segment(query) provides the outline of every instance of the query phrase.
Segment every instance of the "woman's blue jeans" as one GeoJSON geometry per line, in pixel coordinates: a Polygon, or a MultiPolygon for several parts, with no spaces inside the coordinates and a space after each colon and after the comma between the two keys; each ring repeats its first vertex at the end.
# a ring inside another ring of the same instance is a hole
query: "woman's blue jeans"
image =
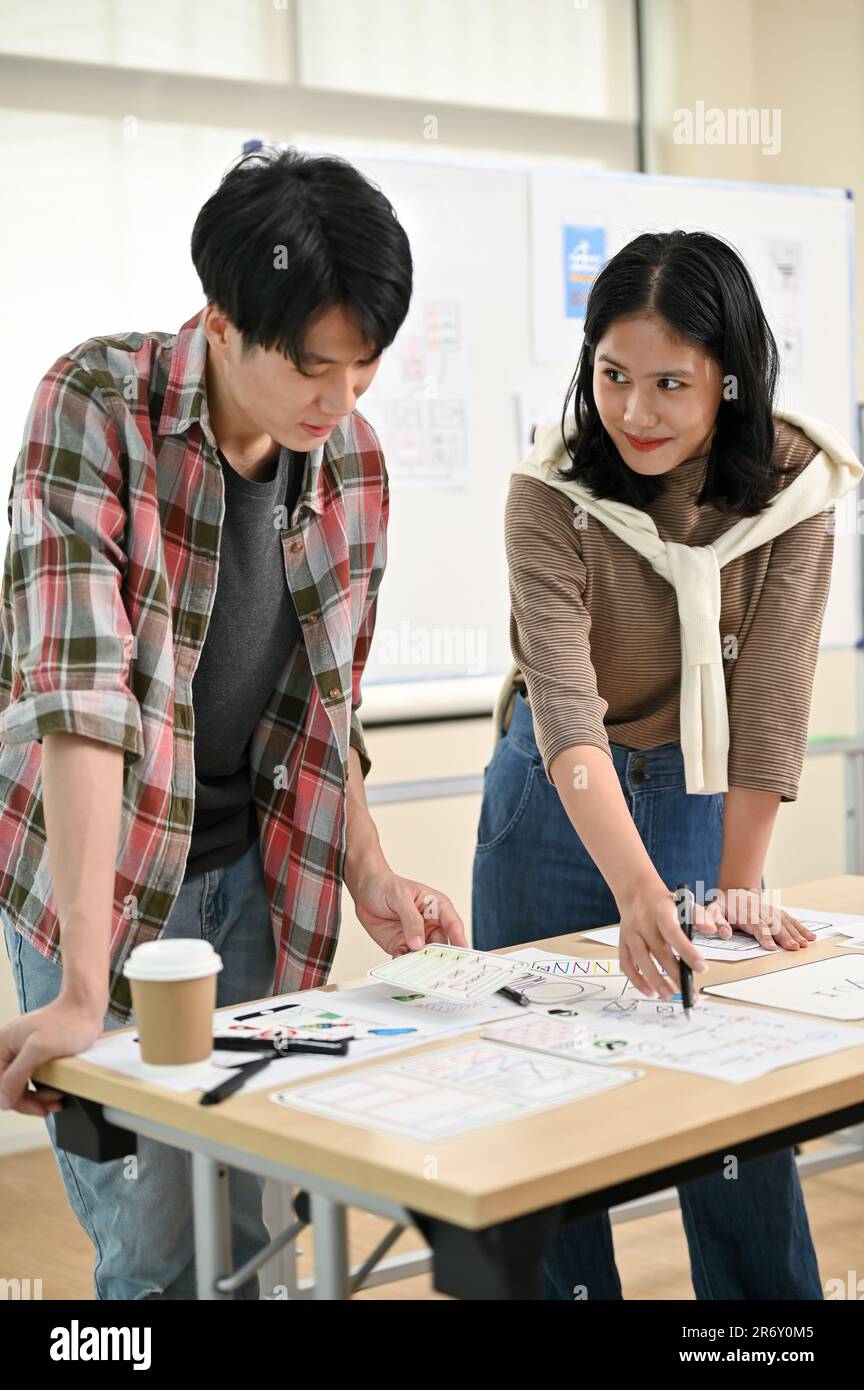
{"type": "MultiPolygon", "coordinates": [[[[57,1149],[53,1115],[45,1120],[72,1211],[95,1247],[94,1287],[97,1300],[192,1299],[196,1297],[190,1155],[179,1149],[138,1136],[136,1162],[122,1158],[100,1164],[57,1149]]],[[[275,948],[257,839],[235,864],[194,875],[184,880],[163,935],[208,939],[221,956],[224,966],[218,977],[217,1004],[220,1008],[271,995],[275,970],[275,948]]],[[[0,911],[22,1014],[48,1004],[59,993],[62,971],[15,931],[4,910],[0,911]]],[[[257,1253],[270,1239],[262,1218],[262,1180],[248,1172],[229,1171],[232,1247],[235,1269],[257,1253]]],[[[258,1276],[247,1282],[235,1297],[257,1300],[260,1292],[258,1276]]],[[[125,1026],[106,1016],[103,1029],[125,1026]]]]}
{"type": "MultiPolygon", "coordinates": [[[[478,949],[489,950],[617,922],[619,915],[614,897],[573,829],[554,786],[547,779],[535,739],[529,703],[518,694],[509,726],[486,769],[473,876],[473,943],[478,949]]],[[[823,1291],[792,1149],[737,1164],[737,1178],[725,1177],[723,1171],[681,1184],[678,1189],[696,1296],[700,1299],[820,1300],[823,1291]]],[[[612,745],[614,765],[630,811],[654,866],[670,890],[686,881],[695,892],[708,892],[716,883],[722,846],[724,796],[687,796],[680,746],[672,743],[642,752],[612,745]]],[[[545,1263],[547,1298],[621,1299],[622,1295],[607,1211],[566,1226],[548,1247],[545,1263]]]]}

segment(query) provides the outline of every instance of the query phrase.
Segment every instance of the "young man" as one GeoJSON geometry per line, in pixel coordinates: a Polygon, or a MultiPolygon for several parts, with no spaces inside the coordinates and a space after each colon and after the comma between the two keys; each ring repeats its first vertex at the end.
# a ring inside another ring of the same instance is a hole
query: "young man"
{"type": "MultiPolygon", "coordinates": [[[[324,983],[337,945],[342,881],[368,934],[391,955],[436,940],[465,944],[463,925],[446,896],[394,873],[383,857],[362,787],[369,764],[357,711],[387,546],[388,479],[375,431],[354,408],[407,314],[413,265],[406,236],[385,196],[345,161],[264,149],[237,162],[201,210],[192,235],[192,255],[208,304],[175,334],[136,333],[89,340],[58,359],[38,386],[13,478],[0,645],[0,911],[23,1016],[0,1029],[0,1105],[46,1117],[53,1144],[58,1092],[26,1088],[39,1063],[89,1047],[102,1030],[129,1023],[132,1005],[122,967],[134,945],[165,936],[205,937],[221,952],[218,1006],[324,983]]],[[[95,1246],[97,1298],[187,1298],[195,1295],[188,1161],[175,1149],[141,1139],[134,1171],[122,1160],[99,1165],[54,1148],[71,1205],[95,1246]]],[[[232,1172],[232,1231],[236,1266],[267,1242],[258,1179],[232,1172]]],[[[243,1294],[258,1297],[257,1278],[243,1294]]]]}

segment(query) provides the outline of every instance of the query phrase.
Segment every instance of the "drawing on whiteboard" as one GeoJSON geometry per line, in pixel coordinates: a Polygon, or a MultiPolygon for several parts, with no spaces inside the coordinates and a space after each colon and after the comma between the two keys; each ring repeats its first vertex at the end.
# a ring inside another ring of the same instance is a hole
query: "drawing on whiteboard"
{"type": "Polygon", "coordinates": [[[803,380],[803,357],[802,334],[804,291],[803,247],[800,241],[784,237],[765,235],[754,246],[754,267],[759,281],[764,310],[776,337],[784,382],[797,391],[803,380]]]}
{"type": "Polygon", "coordinates": [[[418,309],[413,308],[385,357],[363,403],[363,412],[378,431],[391,480],[429,487],[468,485],[468,369],[463,328],[464,306],[457,296],[424,301],[418,309]]]}

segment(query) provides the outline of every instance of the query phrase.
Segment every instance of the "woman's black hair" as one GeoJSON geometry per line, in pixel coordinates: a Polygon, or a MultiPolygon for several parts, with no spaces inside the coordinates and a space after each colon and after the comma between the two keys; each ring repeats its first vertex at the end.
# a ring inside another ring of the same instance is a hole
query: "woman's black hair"
{"type": "Polygon", "coordinates": [[[626,465],[601,422],[593,394],[594,353],[598,342],[616,319],[655,313],[677,334],[702,348],[721,368],[725,381],[698,506],[709,502],[721,510],[745,516],[759,513],[778,489],[782,471],[773,464],[774,430],[772,411],[779,367],[777,346],[750,275],[742,259],[730,244],[708,233],[676,230],[665,233],[643,233],[623,247],[605,266],[592,286],[587,303],[583,347],[563,405],[562,432],[568,436],[568,409],[572,397],[576,431],[570,425],[566,448],[572,463],[562,475],[587,487],[596,495],[644,508],[664,491],[663,477],[640,475],[626,465]]]}
{"type": "Polygon", "coordinates": [[[388,200],[376,185],[343,158],[313,156],[290,147],[262,146],[235,161],[197,216],[191,239],[192,258],[208,302],[216,302],[243,337],[245,348],[277,349],[303,371],[307,364],[304,341],[307,329],[328,308],[340,306],[351,312],[365,339],[375,346],[375,357],[392,343],[409,310],[413,269],[409,240],[388,200]]]}

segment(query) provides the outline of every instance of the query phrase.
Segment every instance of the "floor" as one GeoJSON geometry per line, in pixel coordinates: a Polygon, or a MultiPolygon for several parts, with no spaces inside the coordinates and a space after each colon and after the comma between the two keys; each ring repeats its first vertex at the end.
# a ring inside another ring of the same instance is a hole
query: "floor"
{"type": "MultiPolygon", "coordinates": [[[[51,1151],[47,1149],[0,1159],[0,1278],[41,1278],[42,1299],[93,1299],[91,1279],[92,1247],[69,1209],[51,1151]]],[[[846,1285],[850,1271],[864,1273],[864,1163],[860,1163],[805,1179],[804,1190],[824,1287],[827,1279],[838,1278],[846,1285]]],[[[615,1227],[616,1257],[626,1298],[640,1300],[692,1299],[686,1244],[677,1209],[615,1227]]],[[[367,1289],[356,1296],[361,1299],[410,1300],[442,1298],[431,1287],[431,1275],[421,1275],[401,1282],[367,1289]]],[[[381,1219],[352,1211],[349,1222],[352,1261],[359,1263],[389,1228],[381,1219]]],[[[416,1232],[406,1232],[389,1255],[422,1247],[422,1240],[416,1232]]],[[[300,1277],[312,1275],[311,1239],[301,1239],[300,1277]]],[[[821,1148],[825,1141],[804,1145],[804,1152],[821,1148]]],[[[265,1283],[262,1292],[274,1296],[265,1283]]]]}

